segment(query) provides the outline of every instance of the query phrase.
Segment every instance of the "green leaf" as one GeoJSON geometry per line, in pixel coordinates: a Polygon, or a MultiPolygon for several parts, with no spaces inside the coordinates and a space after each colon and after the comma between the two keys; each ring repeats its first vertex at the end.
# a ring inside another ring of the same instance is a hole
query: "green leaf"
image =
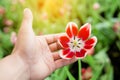
{"type": "Polygon", "coordinates": [[[91,80],[98,80],[99,77],[101,73],[104,66],[104,64],[100,65],[100,64],[94,67],[96,68],[93,73],[93,78],[92,76],[91,80]]]}
{"type": "Polygon", "coordinates": [[[0,48],[0,59],[3,58],[3,51],[1,47],[0,48]]]}
{"type": "Polygon", "coordinates": [[[119,50],[120,50],[120,40],[115,42],[117,43],[116,44],[119,50]]]}
{"type": "Polygon", "coordinates": [[[108,49],[109,48],[105,48],[101,50],[97,53],[96,54],[94,57],[95,58],[97,62],[101,63],[105,63],[109,61],[109,57],[107,56],[106,52],[108,49]]]}
{"type": "Polygon", "coordinates": [[[67,73],[67,75],[69,79],[70,80],[75,80],[75,79],[69,71],[67,67],[65,65],[65,69],[67,73]]]}
{"type": "Polygon", "coordinates": [[[96,64],[96,61],[95,60],[91,55],[87,55],[82,61],[88,63],[93,69],[96,64]]]}

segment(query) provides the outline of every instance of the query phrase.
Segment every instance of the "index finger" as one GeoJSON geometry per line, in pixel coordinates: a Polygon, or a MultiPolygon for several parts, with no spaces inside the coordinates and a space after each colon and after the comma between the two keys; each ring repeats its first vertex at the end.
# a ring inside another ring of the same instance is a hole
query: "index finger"
{"type": "Polygon", "coordinates": [[[48,44],[50,44],[56,42],[60,36],[65,35],[67,34],[64,33],[57,33],[59,34],[55,34],[45,35],[43,36],[46,40],[48,44]]]}

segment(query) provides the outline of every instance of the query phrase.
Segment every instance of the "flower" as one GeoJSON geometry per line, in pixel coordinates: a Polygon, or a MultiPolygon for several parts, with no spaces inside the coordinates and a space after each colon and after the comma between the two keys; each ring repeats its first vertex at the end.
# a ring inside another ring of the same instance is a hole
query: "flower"
{"type": "Polygon", "coordinates": [[[92,75],[92,71],[91,67],[87,67],[89,68],[82,68],[82,80],[90,80],[93,74],[92,75]]]}
{"type": "Polygon", "coordinates": [[[10,28],[8,27],[4,27],[3,30],[6,34],[7,33],[10,31],[10,28]]]}
{"type": "Polygon", "coordinates": [[[19,0],[20,3],[23,4],[25,3],[25,0],[19,0]]]}
{"type": "Polygon", "coordinates": [[[97,2],[93,4],[93,8],[94,10],[98,10],[100,8],[100,4],[97,2]]]}
{"type": "Polygon", "coordinates": [[[14,45],[16,43],[17,37],[16,32],[12,32],[11,35],[10,39],[12,44],[14,45]]]}
{"type": "Polygon", "coordinates": [[[94,36],[90,38],[89,39],[91,32],[91,25],[88,23],[87,23],[80,28],[78,32],[78,28],[76,24],[72,22],[70,22],[67,24],[66,31],[66,35],[62,36],[60,36],[58,41],[63,48],[64,49],[60,50],[60,56],[65,59],[70,59],[74,57],[75,55],[75,58],[80,59],[84,58],[86,55],[88,50],[93,49],[96,44],[97,40],[98,39],[94,36]]]}
{"type": "Polygon", "coordinates": [[[120,30],[120,22],[115,22],[113,26],[114,33],[115,32],[119,32],[120,30]]]}
{"type": "Polygon", "coordinates": [[[8,19],[6,19],[2,22],[7,26],[12,26],[13,25],[13,21],[8,19]]]}
{"type": "Polygon", "coordinates": [[[47,20],[48,19],[48,15],[47,12],[43,12],[41,15],[41,17],[43,20],[47,20]]]}
{"type": "Polygon", "coordinates": [[[0,15],[4,15],[5,14],[5,10],[1,5],[0,7],[0,15]]]}

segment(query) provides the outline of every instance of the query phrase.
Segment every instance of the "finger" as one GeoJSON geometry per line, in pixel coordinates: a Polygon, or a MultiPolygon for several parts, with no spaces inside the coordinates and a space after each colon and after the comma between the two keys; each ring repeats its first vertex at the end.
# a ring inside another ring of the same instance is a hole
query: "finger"
{"type": "Polygon", "coordinates": [[[29,32],[33,31],[32,26],[32,22],[33,18],[32,13],[30,9],[26,8],[25,10],[24,8],[24,15],[22,23],[20,28],[19,33],[27,33],[23,35],[30,34],[27,32],[29,32]]]}
{"type": "Polygon", "coordinates": [[[50,44],[57,41],[60,36],[65,35],[65,33],[61,33],[57,34],[45,35],[44,36],[48,44],[50,44]]]}
{"type": "Polygon", "coordinates": [[[75,57],[69,60],[64,59],[60,59],[55,61],[56,69],[62,67],[66,65],[68,65],[77,61],[77,59],[75,57]]]}
{"type": "Polygon", "coordinates": [[[49,44],[49,47],[52,52],[55,51],[62,49],[62,48],[58,42],[53,42],[55,43],[49,44]]]}
{"type": "Polygon", "coordinates": [[[24,8],[24,15],[22,23],[18,33],[18,40],[19,42],[29,40],[27,39],[31,40],[33,37],[34,33],[32,27],[32,22],[33,18],[32,13],[30,9],[26,8],[25,10],[24,8]],[[21,41],[21,39],[22,39],[22,40],[21,41]]]}
{"type": "Polygon", "coordinates": [[[32,27],[32,22],[33,18],[32,13],[30,9],[26,8],[25,10],[24,8],[24,15],[22,23],[18,33],[18,36],[16,44],[23,45],[21,46],[26,46],[26,44],[29,44],[33,42],[34,37],[34,33],[32,27]]]}
{"type": "Polygon", "coordinates": [[[53,54],[52,52],[52,55],[55,61],[56,60],[61,59],[61,57],[60,57],[58,52],[54,52],[53,54]]]}

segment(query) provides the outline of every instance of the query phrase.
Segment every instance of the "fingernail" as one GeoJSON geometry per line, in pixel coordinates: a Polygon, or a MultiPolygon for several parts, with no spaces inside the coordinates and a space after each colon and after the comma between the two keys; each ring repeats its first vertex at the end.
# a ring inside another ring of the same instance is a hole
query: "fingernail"
{"type": "Polygon", "coordinates": [[[29,9],[27,8],[24,9],[24,14],[28,12],[29,9]]]}
{"type": "Polygon", "coordinates": [[[30,9],[29,8],[25,8],[24,11],[24,15],[27,19],[28,18],[32,19],[32,13],[30,9]]]}

